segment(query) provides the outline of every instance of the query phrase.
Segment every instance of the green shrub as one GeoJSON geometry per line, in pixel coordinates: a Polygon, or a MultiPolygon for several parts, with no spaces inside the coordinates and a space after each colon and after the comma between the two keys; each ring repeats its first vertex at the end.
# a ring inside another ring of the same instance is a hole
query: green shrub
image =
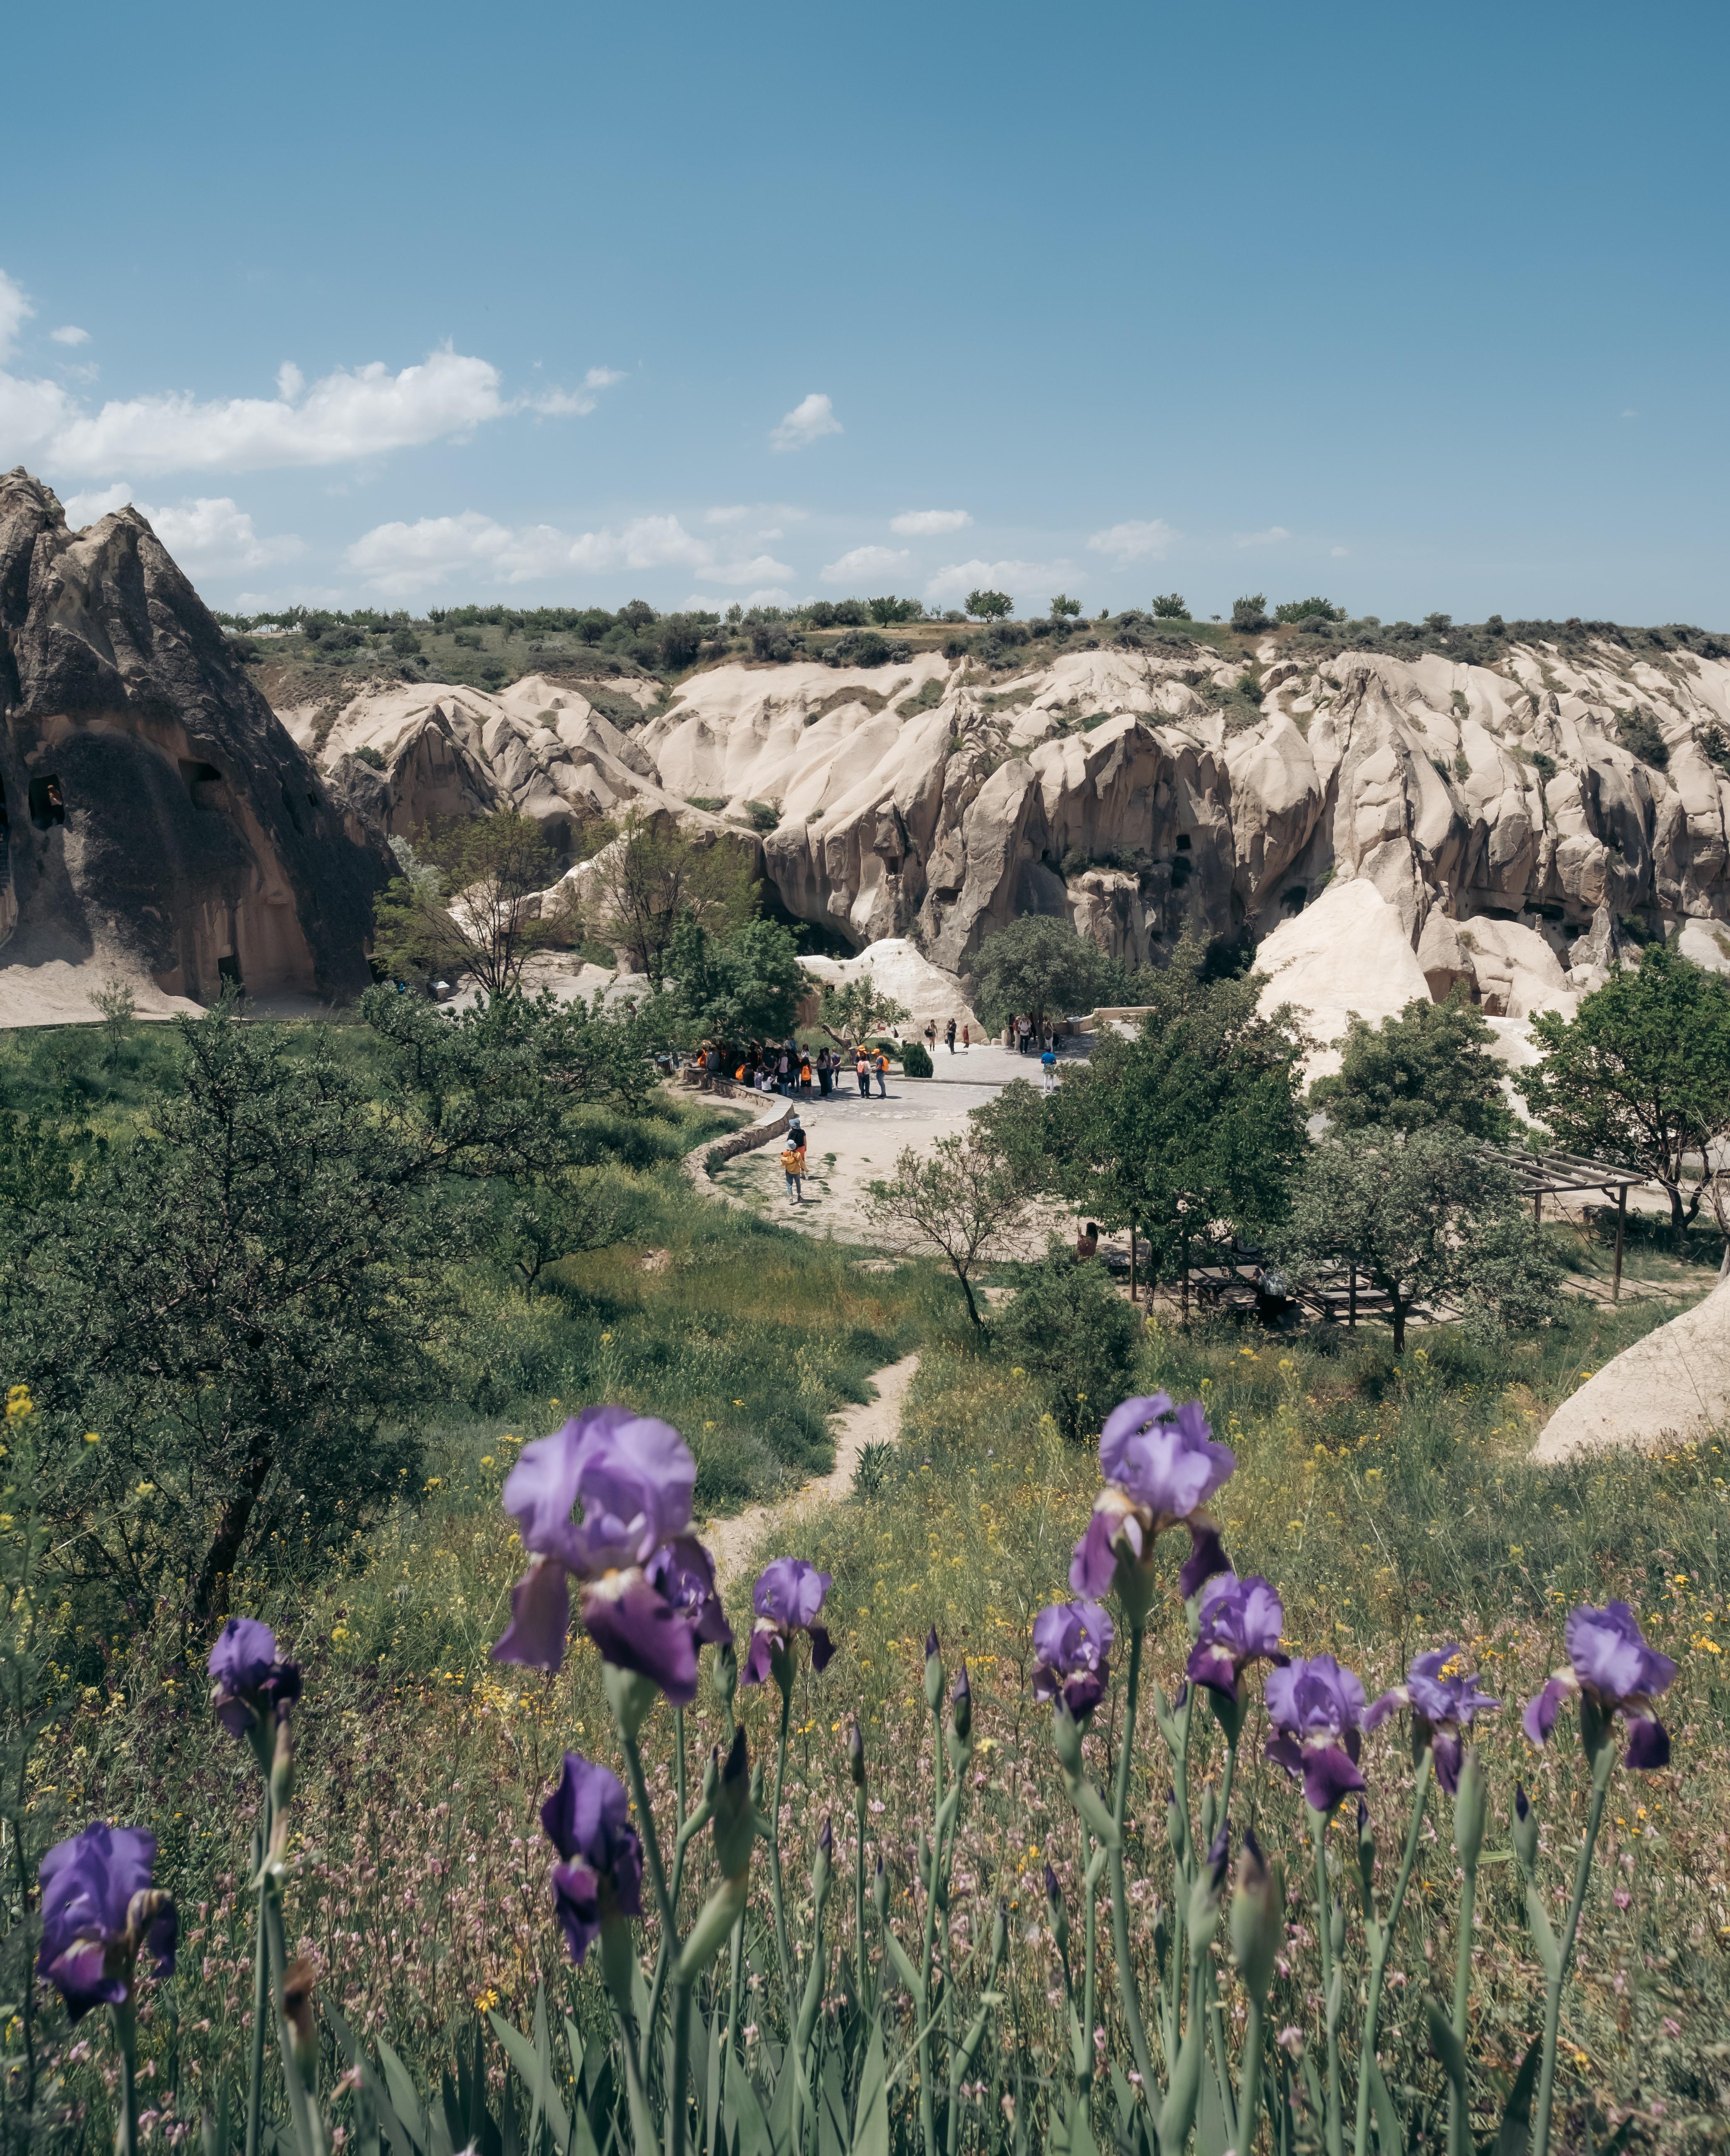
{"type": "Polygon", "coordinates": [[[1191,618],[1187,603],[1180,595],[1175,593],[1154,597],[1152,611],[1155,617],[1159,619],[1188,620],[1191,618]]]}
{"type": "Polygon", "coordinates": [[[1313,597],[1298,601],[1279,604],[1275,610],[1275,619],[1282,623],[1291,624],[1307,622],[1316,619],[1328,622],[1344,619],[1344,608],[1337,608],[1326,598],[1313,597]]]}
{"type": "Polygon", "coordinates": [[[934,1073],[932,1061],[924,1046],[918,1040],[904,1043],[900,1050],[900,1060],[903,1075],[910,1078],[930,1078],[934,1073]]]}
{"type": "Polygon", "coordinates": [[[1266,609],[1267,603],[1264,594],[1256,594],[1240,598],[1234,601],[1231,615],[1231,627],[1241,631],[1259,631],[1271,625],[1266,609]]]}
{"type": "Polygon", "coordinates": [[[1621,745],[1640,761],[1660,770],[1667,768],[1670,750],[1653,716],[1642,708],[1618,712],[1617,737],[1621,745]]]}
{"type": "Polygon", "coordinates": [[[1060,1431],[1068,1441],[1080,1443],[1096,1435],[1106,1413],[1130,1390],[1130,1373],[1140,1327],[1136,1314],[1118,1293],[1103,1263],[1079,1260],[1055,1240],[1044,1262],[1029,1270],[997,1329],[1003,1350],[1039,1387],[1060,1431]]]}

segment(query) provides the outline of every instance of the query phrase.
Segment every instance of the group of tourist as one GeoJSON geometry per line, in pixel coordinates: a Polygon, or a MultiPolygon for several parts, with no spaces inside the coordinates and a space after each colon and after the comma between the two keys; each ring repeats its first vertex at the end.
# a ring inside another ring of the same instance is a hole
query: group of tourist
{"type": "Polygon", "coordinates": [[[705,1074],[727,1076],[754,1091],[787,1096],[818,1095],[826,1099],[842,1095],[847,1073],[852,1072],[861,1097],[869,1097],[873,1076],[879,1097],[886,1097],[886,1081],[890,1059],[883,1045],[858,1044],[850,1051],[823,1045],[813,1055],[810,1048],[791,1035],[784,1043],[751,1042],[742,1050],[729,1052],[717,1044],[705,1044],[697,1060],[705,1074]]]}

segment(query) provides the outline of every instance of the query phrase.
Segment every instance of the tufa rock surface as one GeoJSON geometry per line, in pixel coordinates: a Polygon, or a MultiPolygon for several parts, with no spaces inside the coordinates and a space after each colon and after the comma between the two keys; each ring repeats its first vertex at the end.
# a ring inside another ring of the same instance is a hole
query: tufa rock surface
{"type": "Polygon", "coordinates": [[[144,989],[146,1001],[214,1000],[227,978],[253,991],[332,998],[365,986],[371,899],[388,859],[252,686],[218,625],[138,511],[128,506],[74,535],[53,492],[20,470],[0,478],[0,1008],[28,1011],[33,993],[53,979],[64,1002],[68,973],[115,974],[144,989]]]}

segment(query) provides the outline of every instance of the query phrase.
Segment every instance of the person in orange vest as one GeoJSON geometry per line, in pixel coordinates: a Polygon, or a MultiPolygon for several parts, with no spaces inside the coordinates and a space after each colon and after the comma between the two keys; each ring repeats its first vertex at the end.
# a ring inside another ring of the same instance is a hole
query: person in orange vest
{"type": "Polygon", "coordinates": [[[802,1180],[806,1172],[806,1152],[802,1132],[796,1142],[793,1142],[790,1132],[790,1142],[780,1157],[786,1177],[790,1202],[796,1205],[802,1203],[802,1180]]]}
{"type": "Polygon", "coordinates": [[[886,1097],[886,1075],[888,1066],[888,1060],[886,1051],[879,1045],[874,1061],[879,1097],[886,1097]]]}

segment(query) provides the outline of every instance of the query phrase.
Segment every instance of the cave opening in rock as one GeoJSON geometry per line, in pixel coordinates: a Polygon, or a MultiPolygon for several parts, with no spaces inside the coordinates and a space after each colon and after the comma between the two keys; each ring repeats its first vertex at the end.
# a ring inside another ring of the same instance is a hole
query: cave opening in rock
{"type": "Polygon", "coordinates": [[[29,785],[29,811],[32,822],[38,829],[44,830],[65,823],[65,805],[60,782],[57,773],[49,773],[33,778],[29,785]]]}
{"type": "Polygon", "coordinates": [[[218,978],[223,988],[238,993],[243,989],[240,963],[238,955],[230,954],[219,957],[218,963],[218,978]]]}
{"type": "Polygon", "coordinates": [[[218,767],[205,761],[180,757],[177,761],[180,773],[195,808],[208,810],[215,808],[214,791],[224,785],[223,776],[218,767]]]}

